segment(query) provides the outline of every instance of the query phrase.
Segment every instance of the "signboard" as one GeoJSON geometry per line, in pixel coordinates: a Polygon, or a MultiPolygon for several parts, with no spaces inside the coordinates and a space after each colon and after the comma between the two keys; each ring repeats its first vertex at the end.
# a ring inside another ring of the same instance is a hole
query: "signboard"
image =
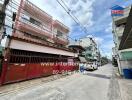
{"type": "Polygon", "coordinates": [[[111,8],[111,15],[114,16],[123,16],[124,14],[124,8],[120,6],[117,5],[111,8]]]}

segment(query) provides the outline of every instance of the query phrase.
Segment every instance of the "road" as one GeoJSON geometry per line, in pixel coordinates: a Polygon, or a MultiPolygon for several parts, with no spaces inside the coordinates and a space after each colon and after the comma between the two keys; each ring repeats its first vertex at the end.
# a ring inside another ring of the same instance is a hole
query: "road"
{"type": "Polygon", "coordinates": [[[41,84],[36,86],[36,85],[22,91],[8,94],[0,97],[0,100],[115,100],[121,100],[117,97],[120,96],[116,93],[114,93],[112,87],[116,88],[113,85],[114,82],[110,79],[112,79],[113,69],[111,64],[106,65],[101,67],[100,66],[98,70],[90,72],[80,73],[75,73],[69,76],[53,81],[41,84]],[[115,96],[117,98],[115,98],[111,96],[115,96]]]}

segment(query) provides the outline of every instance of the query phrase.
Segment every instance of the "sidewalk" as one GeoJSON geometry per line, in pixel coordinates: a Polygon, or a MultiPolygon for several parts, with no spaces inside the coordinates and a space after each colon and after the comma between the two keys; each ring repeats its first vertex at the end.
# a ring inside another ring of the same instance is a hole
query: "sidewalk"
{"type": "Polygon", "coordinates": [[[122,100],[132,100],[132,79],[125,79],[119,76],[118,69],[119,68],[114,68],[115,73],[118,81],[119,87],[120,92],[122,100]]]}
{"type": "Polygon", "coordinates": [[[122,100],[132,100],[132,78],[131,80],[125,79],[118,79],[118,81],[120,89],[122,100]]]}

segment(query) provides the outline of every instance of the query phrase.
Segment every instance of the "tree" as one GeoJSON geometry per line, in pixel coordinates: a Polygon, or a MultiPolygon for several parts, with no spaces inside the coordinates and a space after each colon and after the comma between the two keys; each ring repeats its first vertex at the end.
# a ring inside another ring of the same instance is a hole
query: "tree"
{"type": "Polygon", "coordinates": [[[108,64],[109,60],[107,57],[101,57],[101,65],[103,65],[108,64]]]}

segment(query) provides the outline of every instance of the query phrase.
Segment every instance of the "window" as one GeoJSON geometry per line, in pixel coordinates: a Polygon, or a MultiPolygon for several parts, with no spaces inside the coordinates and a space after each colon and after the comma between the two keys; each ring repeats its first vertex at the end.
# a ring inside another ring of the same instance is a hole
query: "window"
{"type": "Polygon", "coordinates": [[[86,56],[92,57],[92,54],[87,54],[86,56]]]}
{"type": "Polygon", "coordinates": [[[57,30],[57,35],[55,36],[59,37],[62,37],[63,35],[63,33],[57,30]]]}
{"type": "Polygon", "coordinates": [[[42,25],[41,24],[40,22],[30,17],[30,22],[38,26],[42,25]]]}
{"type": "Polygon", "coordinates": [[[24,14],[23,13],[22,18],[23,20],[28,21],[30,20],[30,17],[24,14]]]}
{"type": "Polygon", "coordinates": [[[90,47],[86,47],[86,50],[91,51],[92,50],[92,46],[88,46],[90,47]]]}

